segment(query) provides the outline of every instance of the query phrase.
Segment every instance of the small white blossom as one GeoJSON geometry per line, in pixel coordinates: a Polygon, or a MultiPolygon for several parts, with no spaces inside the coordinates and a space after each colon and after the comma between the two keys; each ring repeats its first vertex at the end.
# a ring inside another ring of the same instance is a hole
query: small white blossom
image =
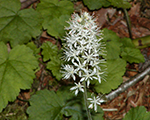
{"type": "Polygon", "coordinates": [[[101,99],[98,95],[95,99],[95,95],[92,100],[92,98],[88,98],[88,99],[90,102],[91,104],[87,107],[93,109],[94,106],[94,111],[98,112],[97,111],[97,105],[102,105],[100,104],[107,101],[103,99],[101,99]]]}
{"type": "Polygon", "coordinates": [[[87,54],[87,52],[85,52],[85,55],[81,56],[88,62],[86,63],[91,62],[89,61],[96,59],[94,58],[99,56],[99,55],[95,53],[91,52],[93,53],[91,53],[90,49],[87,54]]]}
{"type": "Polygon", "coordinates": [[[76,70],[72,67],[74,66],[66,65],[62,68],[66,71],[61,71],[64,75],[63,74],[65,80],[66,79],[70,79],[68,78],[72,77],[74,81],[76,78],[75,79],[76,70]]]}
{"type": "Polygon", "coordinates": [[[67,47],[66,50],[63,51],[66,53],[64,53],[66,56],[66,60],[69,61],[70,59],[75,60],[73,59],[79,60],[78,56],[80,51],[69,49],[69,51],[67,47]]]}
{"type": "Polygon", "coordinates": [[[79,91],[84,92],[84,86],[80,84],[80,82],[77,83],[79,84],[75,83],[76,86],[75,86],[69,89],[71,90],[75,90],[75,95],[77,95],[79,91]]]}
{"type": "Polygon", "coordinates": [[[88,98],[88,99],[90,102],[91,104],[87,107],[93,109],[94,106],[94,109],[97,113],[97,105],[101,105],[100,101],[99,103],[100,98],[97,96],[95,99],[95,95],[92,100],[92,98],[88,98]]]}
{"type": "Polygon", "coordinates": [[[73,62],[73,64],[77,67],[76,70],[79,74],[80,78],[81,76],[81,70],[85,72],[87,71],[85,68],[86,62],[85,60],[82,64],[80,61],[76,61],[79,63],[73,62]]]}

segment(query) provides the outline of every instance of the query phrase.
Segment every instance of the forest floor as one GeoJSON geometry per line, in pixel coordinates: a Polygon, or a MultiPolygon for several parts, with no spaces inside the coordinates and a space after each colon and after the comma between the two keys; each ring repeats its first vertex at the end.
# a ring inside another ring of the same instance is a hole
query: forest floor
{"type": "MultiPolygon", "coordinates": [[[[104,112],[104,118],[107,120],[121,120],[124,116],[132,107],[141,106],[145,106],[148,112],[149,110],[150,112],[150,80],[147,75],[145,78],[133,86],[129,88],[123,93],[114,99],[105,103],[101,105],[102,108],[113,109],[117,109],[117,111],[108,111],[104,112]]],[[[127,26],[123,11],[121,9],[109,8],[101,8],[100,10],[94,11],[90,11],[84,6],[82,2],[75,2],[74,9],[75,7],[75,12],[79,12],[79,9],[90,13],[97,17],[97,21],[98,25],[102,28],[107,28],[110,30],[114,31],[118,36],[122,38],[125,37],[129,37],[128,29],[127,26]]],[[[131,2],[132,7],[128,11],[128,13],[130,17],[132,28],[132,38],[134,39],[150,35],[150,3],[139,2],[136,1],[138,0],[133,0],[135,1],[131,2]]],[[[36,73],[36,78],[32,87],[33,90],[34,88],[38,90],[43,89],[48,87],[52,87],[50,88],[56,90],[60,87],[59,86],[55,81],[53,77],[45,71],[45,69],[43,65],[40,66],[41,69],[36,73]]],[[[123,77],[124,82],[126,81],[137,74],[138,74],[142,67],[150,64],[128,64],[127,67],[128,69],[132,69],[132,71],[126,71],[125,75],[123,77]]],[[[20,99],[27,100],[30,98],[31,93],[35,92],[31,90],[27,91],[21,91],[20,94],[15,102],[16,103],[23,108],[22,111],[25,111],[28,105],[25,101],[20,101],[20,99]]],[[[41,42],[50,41],[54,43],[55,43],[55,41],[53,37],[47,35],[45,31],[41,36],[40,40],[41,42]]],[[[150,53],[150,49],[148,46],[147,48],[141,49],[142,53],[146,56],[147,56],[147,60],[149,63],[150,57],[149,58],[150,53]]],[[[142,0],[144,1],[146,2],[146,0],[142,0]]],[[[34,3],[35,5],[38,3],[34,3]]]]}

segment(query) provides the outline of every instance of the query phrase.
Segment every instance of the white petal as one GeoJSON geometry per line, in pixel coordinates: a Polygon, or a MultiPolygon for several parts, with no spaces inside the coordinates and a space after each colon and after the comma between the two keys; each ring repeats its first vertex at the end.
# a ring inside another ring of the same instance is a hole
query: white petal
{"type": "Polygon", "coordinates": [[[91,104],[87,107],[90,108],[92,109],[93,108],[93,104],[91,104]]]}
{"type": "Polygon", "coordinates": [[[72,75],[74,82],[76,80],[75,75],[72,75]]]}
{"type": "Polygon", "coordinates": [[[82,88],[81,87],[80,91],[84,92],[84,89],[82,88]]]}
{"type": "Polygon", "coordinates": [[[90,101],[94,99],[90,98],[87,98],[87,100],[91,100],[90,101]]]}
{"type": "Polygon", "coordinates": [[[87,87],[89,87],[90,81],[89,79],[87,82],[87,87]]]}
{"type": "Polygon", "coordinates": [[[97,106],[98,105],[94,104],[94,109],[97,113],[97,106]]]}
{"type": "Polygon", "coordinates": [[[99,105],[101,105],[101,103],[99,102],[96,103],[99,105]]]}
{"type": "Polygon", "coordinates": [[[75,86],[71,88],[70,89],[70,90],[74,90],[78,88],[79,87],[75,86]]]}
{"type": "Polygon", "coordinates": [[[106,102],[106,100],[100,99],[99,102],[101,103],[106,102]]]}
{"type": "Polygon", "coordinates": [[[85,78],[81,78],[80,81],[80,82],[84,81],[85,78]]]}
{"type": "Polygon", "coordinates": [[[78,88],[75,92],[76,97],[78,93],[78,88]]]}

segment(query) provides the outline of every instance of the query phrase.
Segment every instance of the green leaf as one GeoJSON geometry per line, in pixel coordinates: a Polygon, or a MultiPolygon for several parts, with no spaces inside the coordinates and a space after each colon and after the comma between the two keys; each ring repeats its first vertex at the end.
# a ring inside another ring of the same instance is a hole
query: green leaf
{"type": "Polygon", "coordinates": [[[62,74],[60,72],[62,62],[60,57],[59,56],[57,57],[58,56],[53,56],[53,59],[52,60],[48,62],[47,67],[47,69],[51,70],[53,74],[56,78],[57,80],[61,80],[62,76],[62,74]]]}
{"type": "Polygon", "coordinates": [[[135,62],[136,63],[144,62],[145,60],[144,61],[144,56],[142,55],[140,50],[135,48],[127,47],[126,46],[123,50],[122,54],[121,52],[121,57],[125,60],[131,63],[135,62]]]}
{"type": "Polygon", "coordinates": [[[130,38],[122,38],[121,41],[123,43],[122,48],[121,57],[125,60],[131,63],[135,62],[136,63],[144,62],[144,56],[142,55],[140,50],[135,48],[135,46],[132,42],[130,38]]]}
{"type": "Polygon", "coordinates": [[[51,35],[57,37],[55,38],[60,37],[61,37],[65,35],[64,25],[65,26],[67,26],[68,25],[66,21],[68,21],[70,17],[69,15],[61,15],[60,17],[56,18],[54,18],[50,21],[49,22],[50,25],[49,26],[47,29],[47,32],[51,35]]]}
{"type": "Polygon", "coordinates": [[[72,117],[68,120],[83,120],[83,117],[86,117],[84,102],[83,98],[83,94],[81,92],[77,95],[79,96],[75,96],[75,94],[69,91],[72,86],[68,85],[69,86],[62,86],[57,92],[57,94],[61,100],[62,100],[64,104],[66,104],[65,110],[64,113],[65,116],[70,116],[72,117]]]}
{"type": "Polygon", "coordinates": [[[106,80],[102,80],[102,81],[101,85],[97,80],[95,80],[90,84],[95,84],[94,89],[95,87],[96,92],[107,93],[109,93],[112,89],[116,89],[122,82],[122,76],[123,76],[126,69],[125,70],[126,65],[126,61],[120,58],[121,50],[121,48],[123,45],[120,40],[120,39],[116,34],[116,33],[112,31],[105,28],[104,30],[103,28],[103,32],[104,36],[103,39],[106,44],[107,56],[103,56],[107,61],[107,73],[106,80]]]}
{"type": "Polygon", "coordinates": [[[6,42],[10,41],[11,46],[17,46],[15,45],[20,44],[27,43],[33,36],[34,38],[37,36],[41,33],[40,29],[42,28],[42,19],[39,13],[32,9],[28,9],[20,10],[21,5],[19,0],[0,0],[0,41],[2,41],[6,42]]]}
{"type": "Polygon", "coordinates": [[[40,55],[37,54],[40,53],[40,48],[37,48],[35,44],[33,42],[29,42],[26,46],[30,48],[33,52],[34,55],[38,58],[40,58],[40,55]]]}
{"type": "Polygon", "coordinates": [[[135,62],[136,63],[144,62],[144,58],[140,51],[141,50],[136,49],[134,45],[131,40],[132,39],[127,38],[123,38],[121,39],[117,36],[115,32],[112,31],[105,28],[104,30],[103,28],[104,39],[102,39],[106,42],[106,46],[107,56],[102,56],[108,60],[111,60],[120,58],[120,54],[122,58],[127,61],[131,63],[135,62]]]}
{"type": "Polygon", "coordinates": [[[128,113],[127,113],[123,119],[124,120],[150,120],[150,112],[147,112],[145,107],[143,106],[139,106],[135,108],[131,108],[128,113]]]}
{"type": "MultiPolygon", "coordinates": [[[[38,91],[37,94],[32,96],[30,100],[30,105],[31,105],[27,110],[28,115],[29,113],[29,120],[63,120],[63,114],[67,115],[69,115],[65,117],[71,117],[71,120],[82,120],[82,115],[79,110],[75,107],[68,104],[67,100],[68,100],[73,97],[71,93],[64,91],[58,91],[58,93],[57,94],[52,91],[44,90],[40,91],[38,91]]],[[[70,102],[74,102],[72,99],[70,102]]],[[[68,89],[67,91],[69,91],[68,89]]]]}
{"type": "Polygon", "coordinates": [[[121,43],[123,43],[122,47],[128,47],[135,48],[135,46],[130,38],[122,38],[120,39],[121,43]]]}
{"type": "Polygon", "coordinates": [[[101,107],[99,105],[97,108],[97,112],[95,113],[94,111],[94,114],[92,116],[93,120],[104,120],[103,115],[104,117],[104,113],[101,107]]]}
{"type": "Polygon", "coordinates": [[[22,89],[30,89],[32,83],[35,76],[33,69],[35,69],[38,67],[38,63],[36,59],[33,55],[33,54],[32,50],[24,45],[19,45],[15,47],[8,53],[7,48],[7,46],[2,42],[0,42],[0,77],[1,75],[0,82],[0,111],[7,105],[8,101],[14,101],[17,95],[19,94],[21,88],[22,89]]]}
{"type": "Polygon", "coordinates": [[[84,4],[88,6],[87,7],[91,10],[100,9],[102,6],[107,7],[111,4],[110,3],[108,0],[83,0],[84,4]]]}
{"type": "Polygon", "coordinates": [[[51,70],[53,74],[56,78],[58,80],[59,80],[63,77],[62,76],[60,72],[61,64],[62,63],[60,53],[59,55],[59,51],[56,45],[55,45],[50,42],[45,42],[47,43],[42,43],[44,44],[40,47],[43,49],[42,53],[43,57],[43,61],[46,61],[51,60],[48,62],[47,69],[51,70]]]}
{"type": "MultiPolygon", "coordinates": [[[[104,30],[103,28],[104,39],[103,39],[106,43],[106,48],[107,54],[106,59],[116,59],[121,58],[119,56],[121,52],[120,46],[123,44],[120,42],[120,38],[116,35],[116,33],[112,31],[105,28],[104,30]]],[[[104,57],[105,59],[105,56],[104,57]]]]}
{"type": "Polygon", "coordinates": [[[58,50],[57,46],[52,43],[48,41],[44,43],[43,43],[41,47],[43,49],[41,54],[43,55],[43,60],[44,62],[49,60],[54,58],[53,57],[53,56],[57,56],[58,52],[58,50]]]}
{"type": "Polygon", "coordinates": [[[112,5],[115,7],[119,8],[123,8],[126,9],[131,8],[131,4],[126,0],[108,0],[111,4],[112,5]]]}
{"type": "Polygon", "coordinates": [[[44,29],[47,29],[47,32],[51,35],[57,38],[60,37],[61,37],[65,34],[64,30],[64,26],[67,25],[66,21],[69,20],[70,15],[74,10],[73,5],[74,7],[73,3],[67,0],[57,1],[59,0],[42,0],[41,3],[38,4],[37,9],[42,15],[44,19],[44,21],[42,25],[43,25],[44,29]]]}
{"type": "Polygon", "coordinates": [[[107,60],[107,77],[106,81],[102,81],[101,85],[97,80],[95,85],[94,87],[96,91],[96,92],[100,93],[100,92],[104,94],[107,93],[109,93],[112,89],[116,89],[122,82],[123,81],[122,76],[123,76],[126,69],[125,70],[126,65],[126,61],[119,58],[120,59],[112,60],[107,60]]]}

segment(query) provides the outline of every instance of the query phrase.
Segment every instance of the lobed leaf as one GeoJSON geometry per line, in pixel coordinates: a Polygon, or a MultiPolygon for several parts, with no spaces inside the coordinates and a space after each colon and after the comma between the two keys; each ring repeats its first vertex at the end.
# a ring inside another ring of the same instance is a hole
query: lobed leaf
{"type": "Polygon", "coordinates": [[[57,57],[58,56],[54,56],[52,60],[48,62],[47,67],[47,69],[51,70],[53,74],[56,78],[57,80],[61,80],[62,76],[61,72],[60,71],[62,62],[59,56],[57,57]]]}
{"type": "Polygon", "coordinates": [[[91,10],[100,9],[102,7],[108,7],[110,4],[111,3],[107,0],[83,0],[84,4],[88,6],[87,7],[91,10]]]}
{"type": "Polygon", "coordinates": [[[103,39],[106,44],[107,56],[103,56],[107,61],[107,76],[106,81],[102,81],[102,83],[101,84],[97,82],[95,84],[95,81],[90,83],[97,85],[93,88],[95,88],[97,92],[107,93],[111,91],[113,89],[117,88],[122,82],[122,77],[124,74],[126,65],[126,61],[131,62],[129,63],[137,62],[135,63],[144,62],[144,57],[141,53],[139,49],[136,49],[130,38],[124,38],[122,39],[117,36],[115,32],[112,31],[105,28],[104,30],[103,28],[104,39],[103,39]]]}
{"type": "Polygon", "coordinates": [[[33,36],[34,38],[40,34],[41,33],[40,29],[42,28],[42,19],[39,13],[32,9],[28,9],[20,10],[21,4],[19,0],[0,0],[0,41],[8,42],[8,40],[13,47],[19,44],[27,43],[33,36]]]}
{"type": "Polygon", "coordinates": [[[41,47],[42,49],[42,53],[41,53],[43,56],[43,61],[45,62],[51,59],[53,59],[53,57],[58,55],[58,50],[57,46],[52,43],[48,41],[44,43],[43,43],[41,47]]]}
{"type": "Polygon", "coordinates": [[[60,72],[62,61],[61,62],[61,57],[58,50],[57,46],[51,43],[51,42],[47,42],[45,43],[40,47],[44,50],[42,51],[43,59],[45,61],[46,61],[50,60],[47,65],[47,69],[51,70],[53,74],[56,78],[58,80],[60,80],[62,78],[62,74],[60,72]]]}
{"type": "Polygon", "coordinates": [[[150,120],[150,112],[147,112],[145,107],[143,106],[139,106],[135,108],[131,108],[128,113],[127,113],[123,119],[124,120],[150,120]]]}
{"type": "Polygon", "coordinates": [[[131,4],[126,0],[108,0],[111,4],[112,5],[115,7],[119,8],[123,8],[126,9],[131,8],[131,4]]]}
{"type": "Polygon", "coordinates": [[[122,54],[121,52],[121,57],[125,60],[131,63],[135,62],[136,63],[144,62],[145,60],[144,61],[144,56],[142,55],[140,50],[135,48],[127,47],[126,46],[123,50],[122,54]]]}
{"type": "Polygon", "coordinates": [[[121,46],[124,47],[128,47],[135,48],[135,46],[130,38],[121,38],[120,41],[123,45],[121,46]]]}
{"type": "Polygon", "coordinates": [[[107,77],[106,81],[102,81],[101,85],[99,82],[96,82],[95,86],[94,87],[96,91],[96,92],[100,93],[100,92],[104,94],[107,93],[109,93],[112,89],[116,89],[122,82],[123,81],[122,76],[123,76],[126,69],[125,70],[126,65],[126,61],[119,58],[120,59],[111,60],[107,60],[107,77]]]}
{"type": "Polygon", "coordinates": [[[127,9],[131,7],[130,3],[128,1],[124,0],[83,0],[84,4],[88,6],[87,7],[91,10],[101,9],[99,8],[103,7],[107,7],[111,5],[113,5],[115,7],[119,8],[123,8],[127,9]]]}
{"type": "MultiPolygon", "coordinates": [[[[107,54],[106,59],[116,59],[121,58],[119,56],[121,52],[120,46],[121,48],[122,44],[120,41],[120,39],[116,34],[116,33],[112,31],[105,28],[106,29],[103,29],[104,38],[102,39],[104,40],[106,44],[106,48],[107,54]]],[[[105,59],[105,56],[104,57],[105,59]]]]}
{"type": "MultiPolygon", "coordinates": [[[[58,94],[54,93],[54,91],[42,90],[43,91],[38,91],[37,94],[32,96],[30,100],[30,105],[31,105],[27,110],[28,115],[29,113],[29,120],[63,120],[63,115],[66,115],[66,117],[71,117],[71,120],[82,120],[82,115],[80,109],[79,111],[79,107],[75,107],[68,104],[67,100],[68,100],[74,96],[70,93],[66,91],[58,91],[58,94]]],[[[73,100],[69,102],[75,102],[73,100]]]]}
{"type": "Polygon", "coordinates": [[[125,60],[131,63],[135,62],[136,63],[144,62],[144,56],[142,55],[140,50],[136,48],[135,47],[135,46],[132,42],[130,38],[122,38],[121,41],[123,44],[122,48],[121,57],[125,60]]]}
{"type": "Polygon", "coordinates": [[[64,36],[65,32],[64,30],[64,26],[67,25],[66,21],[69,20],[70,14],[74,11],[73,4],[73,3],[67,0],[57,1],[59,0],[42,0],[41,3],[38,4],[37,9],[42,15],[44,19],[44,21],[42,25],[43,25],[44,29],[47,29],[47,32],[51,35],[57,38],[60,37],[64,36]]]}
{"type": "Polygon", "coordinates": [[[38,47],[33,43],[35,42],[29,42],[26,46],[30,48],[33,52],[33,53],[36,57],[37,59],[41,57],[39,54],[40,52],[40,48],[36,48],[38,47]]]}
{"type": "Polygon", "coordinates": [[[14,101],[17,95],[19,94],[21,88],[22,89],[30,89],[32,83],[35,76],[34,71],[32,71],[38,67],[38,63],[36,59],[33,55],[33,54],[32,50],[24,45],[19,45],[15,47],[8,53],[7,48],[7,46],[2,42],[0,42],[0,77],[1,75],[0,82],[0,111],[7,105],[8,101],[14,101]]]}

